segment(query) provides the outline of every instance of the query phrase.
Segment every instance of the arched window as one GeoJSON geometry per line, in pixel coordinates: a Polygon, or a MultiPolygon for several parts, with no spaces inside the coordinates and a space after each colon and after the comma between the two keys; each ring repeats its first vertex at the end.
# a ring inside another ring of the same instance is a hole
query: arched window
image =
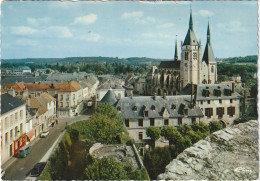
{"type": "Polygon", "coordinates": [[[185,52],[185,60],[188,60],[188,57],[189,53],[187,52],[185,52]]]}
{"type": "Polygon", "coordinates": [[[214,66],[211,66],[211,71],[213,74],[214,70],[214,66]]]}

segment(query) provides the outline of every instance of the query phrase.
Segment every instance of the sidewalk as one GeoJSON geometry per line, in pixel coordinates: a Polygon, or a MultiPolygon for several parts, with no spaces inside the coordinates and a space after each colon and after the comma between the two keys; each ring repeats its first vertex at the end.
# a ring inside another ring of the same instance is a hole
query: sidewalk
{"type": "MultiPolygon", "coordinates": [[[[13,155],[10,159],[3,164],[1,166],[2,169],[5,170],[9,167],[18,159],[21,159],[19,158],[18,158],[13,155]]],[[[39,135],[33,139],[29,144],[33,149],[33,145],[34,145],[39,142],[40,138],[41,140],[40,135],[39,135]]],[[[48,127],[47,130],[51,129],[51,127],[48,127]]]]}

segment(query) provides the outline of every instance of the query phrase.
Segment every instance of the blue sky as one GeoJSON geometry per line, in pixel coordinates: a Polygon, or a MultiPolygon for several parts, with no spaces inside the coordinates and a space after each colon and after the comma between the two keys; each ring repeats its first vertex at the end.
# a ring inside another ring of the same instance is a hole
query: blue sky
{"type": "Polygon", "coordinates": [[[3,59],[12,58],[49,58],[83,56],[135,57],[168,58],[173,58],[176,35],[178,40],[179,56],[180,58],[180,42],[184,40],[188,27],[190,8],[190,3],[192,7],[194,29],[197,39],[201,39],[204,51],[206,41],[207,23],[209,18],[211,30],[211,40],[215,56],[220,58],[238,56],[257,55],[257,5],[256,1],[246,2],[247,1],[191,2],[153,2],[151,3],[141,2],[43,2],[39,1],[9,2],[2,3],[1,12],[1,38],[2,42],[1,51],[1,56],[3,59]]]}

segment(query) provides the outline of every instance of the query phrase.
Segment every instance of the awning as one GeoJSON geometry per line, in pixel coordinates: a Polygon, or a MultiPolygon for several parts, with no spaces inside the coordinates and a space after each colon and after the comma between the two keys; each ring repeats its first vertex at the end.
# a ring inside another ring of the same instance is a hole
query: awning
{"type": "Polygon", "coordinates": [[[31,139],[35,134],[34,130],[31,130],[30,132],[26,134],[29,139],[31,139]]]}

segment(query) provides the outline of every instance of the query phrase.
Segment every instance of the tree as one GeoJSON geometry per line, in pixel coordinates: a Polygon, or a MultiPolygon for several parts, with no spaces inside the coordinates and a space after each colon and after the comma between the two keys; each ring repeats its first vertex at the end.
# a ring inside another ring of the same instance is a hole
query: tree
{"type": "Polygon", "coordinates": [[[112,158],[104,157],[100,160],[95,161],[92,165],[91,165],[86,168],[84,174],[84,180],[127,180],[127,172],[124,168],[124,166],[122,163],[118,162],[112,158]]]}
{"type": "Polygon", "coordinates": [[[250,92],[250,96],[254,98],[256,98],[258,93],[258,83],[257,83],[251,87],[250,92]]]}
{"type": "Polygon", "coordinates": [[[182,136],[177,130],[175,127],[167,126],[168,127],[163,127],[162,131],[161,132],[161,136],[165,136],[164,137],[169,140],[169,147],[171,147],[171,146],[176,144],[178,141],[179,140],[183,137],[182,136]]]}
{"type": "Polygon", "coordinates": [[[171,154],[168,148],[169,147],[162,147],[164,148],[158,147],[150,151],[145,152],[144,159],[144,164],[148,172],[150,177],[152,180],[156,180],[158,175],[161,173],[163,173],[165,170],[166,164],[167,166],[172,159],[171,154]]]}
{"type": "Polygon", "coordinates": [[[219,121],[211,121],[209,124],[210,133],[212,133],[219,130],[223,129],[223,124],[219,121]]]}
{"type": "Polygon", "coordinates": [[[126,131],[124,127],[122,119],[112,105],[108,104],[99,104],[99,105],[93,115],[92,119],[86,122],[89,131],[89,135],[91,135],[92,139],[95,141],[107,144],[116,143],[120,143],[122,134],[126,131]]]}
{"type": "Polygon", "coordinates": [[[181,135],[184,136],[188,134],[188,132],[192,131],[191,127],[187,124],[182,125],[178,126],[177,130],[178,130],[181,135]]]}
{"type": "Polygon", "coordinates": [[[151,138],[152,142],[152,146],[154,149],[155,145],[155,141],[160,138],[161,130],[157,127],[150,126],[146,131],[147,136],[149,136],[151,138]]]}
{"type": "Polygon", "coordinates": [[[198,134],[203,138],[204,138],[209,135],[210,132],[209,127],[209,126],[202,122],[199,123],[195,122],[195,123],[191,125],[192,130],[198,134]]]}

